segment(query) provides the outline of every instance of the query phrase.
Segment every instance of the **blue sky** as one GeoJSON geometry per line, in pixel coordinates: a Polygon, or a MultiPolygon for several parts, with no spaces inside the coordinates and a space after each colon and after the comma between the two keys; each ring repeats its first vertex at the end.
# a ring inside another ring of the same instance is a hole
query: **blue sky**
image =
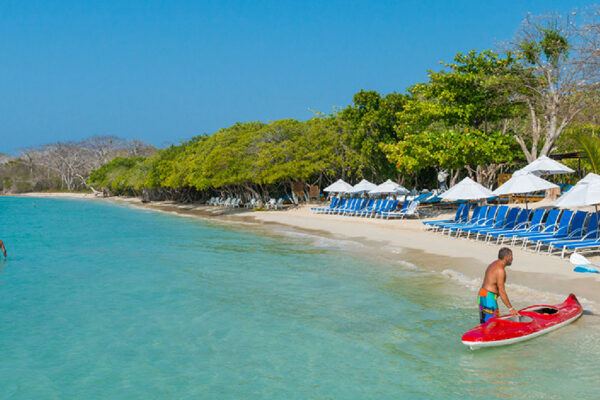
{"type": "Polygon", "coordinates": [[[590,3],[582,1],[356,1],[118,1],[112,2],[3,0],[0,5],[0,152],[15,154],[22,147],[107,134],[144,140],[159,146],[176,143],[202,133],[210,133],[239,121],[258,120],[266,121],[287,118],[308,119],[312,110],[328,112],[351,103],[353,94],[362,88],[376,90],[382,93],[403,92],[410,85],[426,80],[427,69],[440,69],[439,60],[450,61],[458,51],[489,49],[512,38],[527,13],[540,14],[552,11],[566,12],[590,3]]]}

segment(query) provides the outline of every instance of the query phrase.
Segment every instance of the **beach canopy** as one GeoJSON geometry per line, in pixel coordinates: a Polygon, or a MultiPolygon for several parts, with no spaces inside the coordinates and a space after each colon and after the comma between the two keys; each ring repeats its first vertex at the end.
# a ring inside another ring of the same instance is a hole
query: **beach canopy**
{"type": "Polygon", "coordinates": [[[349,193],[365,193],[377,188],[377,185],[374,184],[370,182],[365,179],[363,179],[349,190],[349,193]]]}
{"type": "Polygon", "coordinates": [[[398,184],[388,179],[387,181],[377,186],[376,188],[369,191],[369,194],[408,194],[409,190],[398,184]]]}
{"type": "Polygon", "coordinates": [[[567,192],[552,204],[553,206],[562,208],[575,207],[582,207],[600,204],[600,176],[592,173],[590,173],[567,192]]]}
{"type": "Polygon", "coordinates": [[[338,180],[324,189],[322,189],[326,192],[340,193],[344,193],[348,192],[352,189],[352,185],[349,184],[341,179],[338,179],[338,180]]]}
{"type": "Polygon", "coordinates": [[[442,200],[448,201],[465,200],[478,200],[488,198],[493,196],[493,192],[468,177],[466,177],[441,195],[442,200]]]}
{"type": "Polygon", "coordinates": [[[528,172],[538,176],[545,175],[565,174],[575,172],[574,170],[546,156],[541,156],[534,161],[523,168],[519,171],[528,172]]]}
{"type": "Polygon", "coordinates": [[[600,175],[598,175],[594,173],[588,173],[585,177],[578,182],[578,184],[583,183],[600,183],[600,175]]]}
{"type": "Polygon", "coordinates": [[[522,194],[535,192],[549,189],[558,188],[558,185],[545,180],[531,173],[520,170],[515,172],[509,180],[492,192],[497,196],[513,194],[522,194]]]}

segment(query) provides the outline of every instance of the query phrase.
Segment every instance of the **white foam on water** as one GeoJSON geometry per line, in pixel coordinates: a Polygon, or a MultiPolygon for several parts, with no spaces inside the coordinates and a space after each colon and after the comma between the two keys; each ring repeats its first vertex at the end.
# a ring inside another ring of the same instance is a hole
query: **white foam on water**
{"type": "MultiPolygon", "coordinates": [[[[569,294],[555,293],[537,290],[518,284],[510,283],[506,285],[507,291],[510,295],[511,299],[519,299],[519,302],[525,302],[535,304],[555,304],[562,303],[569,294]]],[[[468,277],[467,275],[451,269],[442,270],[442,275],[461,285],[465,286],[471,291],[476,292],[481,287],[482,279],[468,277]]],[[[585,298],[577,297],[584,309],[596,313],[600,310],[600,305],[585,298]]]]}
{"type": "Polygon", "coordinates": [[[337,239],[328,238],[323,236],[292,230],[285,229],[277,232],[288,237],[303,239],[310,241],[310,244],[316,247],[327,248],[334,248],[349,249],[364,248],[363,244],[359,242],[351,240],[337,239]]]}
{"type": "Polygon", "coordinates": [[[450,269],[446,269],[442,271],[442,275],[468,288],[473,291],[477,291],[481,286],[482,280],[478,278],[471,278],[464,274],[454,270],[450,269]]]}
{"type": "Polygon", "coordinates": [[[404,260],[396,260],[395,262],[405,268],[411,270],[418,271],[422,271],[423,269],[412,263],[404,260]]]}
{"type": "Polygon", "coordinates": [[[388,247],[387,246],[386,250],[394,254],[400,254],[404,252],[404,249],[400,248],[392,247],[394,248],[388,247]]]}

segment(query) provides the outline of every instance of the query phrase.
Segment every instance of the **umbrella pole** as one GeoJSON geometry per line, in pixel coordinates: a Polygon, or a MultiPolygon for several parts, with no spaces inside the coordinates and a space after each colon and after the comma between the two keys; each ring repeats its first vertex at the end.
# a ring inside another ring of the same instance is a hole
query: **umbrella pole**
{"type": "MultiPolygon", "coordinates": [[[[598,226],[600,227],[600,222],[598,214],[598,207],[596,203],[595,205],[596,217],[598,226]]],[[[600,228],[596,228],[599,229],[600,229],[600,228]]]]}

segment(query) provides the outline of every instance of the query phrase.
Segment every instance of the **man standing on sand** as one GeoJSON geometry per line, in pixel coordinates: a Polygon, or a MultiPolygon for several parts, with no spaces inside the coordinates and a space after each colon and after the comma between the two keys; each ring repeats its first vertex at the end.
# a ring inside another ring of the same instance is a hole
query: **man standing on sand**
{"type": "Polygon", "coordinates": [[[1,249],[3,253],[5,258],[7,258],[7,253],[4,245],[1,239],[0,241],[0,251],[1,249]]]}
{"type": "Polygon", "coordinates": [[[512,251],[508,248],[504,247],[499,250],[498,259],[491,263],[486,270],[482,286],[480,290],[478,299],[479,307],[480,323],[486,323],[490,318],[499,316],[499,311],[497,299],[499,295],[513,316],[517,316],[517,311],[512,307],[505,290],[506,273],[505,268],[511,265],[513,260],[513,256],[512,251]]]}

